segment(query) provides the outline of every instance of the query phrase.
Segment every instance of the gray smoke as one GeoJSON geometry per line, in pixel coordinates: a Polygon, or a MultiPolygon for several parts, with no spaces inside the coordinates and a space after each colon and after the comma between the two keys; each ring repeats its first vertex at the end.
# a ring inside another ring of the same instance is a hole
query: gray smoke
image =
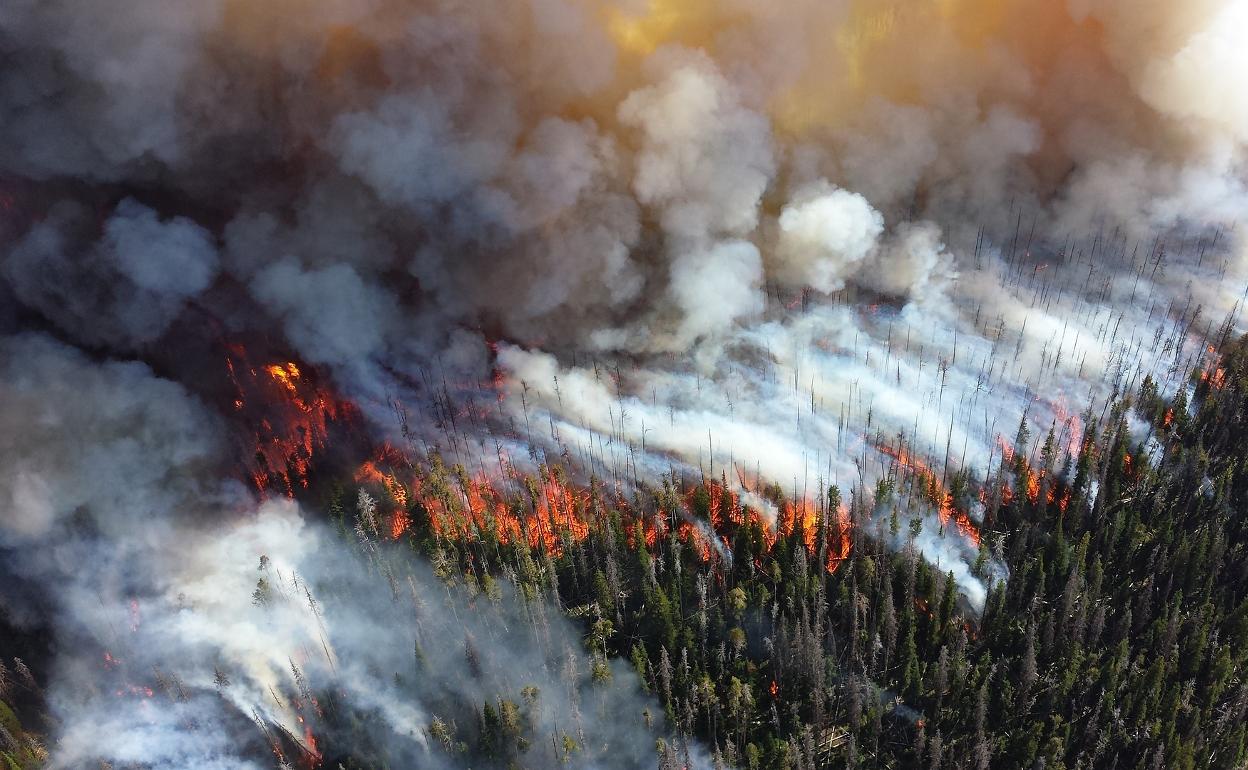
{"type": "MultiPolygon", "coordinates": [[[[416,561],[366,529],[356,546],[309,520],[292,501],[255,505],[236,483],[221,478],[223,447],[217,422],[187,391],[136,363],[95,363],[71,348],[32,334],[7,339],[0,350],[0,390],[6,401],[0,471],[0,551],[5,554],[4,610],[9,617],[54,624],[58,650],[48,674],[48,703],[56,729],[50,766],[75,769],[99,761],[159,768],[265,766],[265,737],[286,730],[308,748],[303,725],[332,740],[322,707],[310,702],[309,693],[332,693],[332,708],[368,714],[369,740],[396,760],[420,767],[458,767],[457,750],[442,748],[430,727],[441,718],[458,741],[476,734],[471,715],[502,699],[518,704],[527,734],[537,739],[527,755],[534,761],[556,763],[551,747],[568,735],[579,746],[569,759],[582,766],[643,767],[654,765],[654,741],[663,735],[662,708],[642,694],[631,666],[587,650],[579,632],[539,593],[522,598],[508,581],[468,583],[416,561]],[[24,583],[39,586],[32,596],[19,593],[24,583]]],[[[536,574],[510,577],[532,590],[548,580],[536,566],[536,574]]],[[[283,743],[288,761],[298,760],[296,744],[283,743]]]]}
{"type": "Polygon", "coordinates": [[[183,310],[188,299],[207,289],[218,273],[218,256],[211,237],[203,228],[180,216],[162,222],[154,211],[129,198],[121,201],[104,225],[97,241],[91,238],[96,226],[88,210],[71,200],[53,206],[47,219],[34,225],[9,251],[3,262],[3,274],[22,301],[54,321],[64,331],[83,343],[127,349],[158,339],[183,310]]]}
{"type": "MultiPolygon", "coordinates": [[[[319,0],[73,3],[60,0],[10,0],[0,11],[0,297],[3,551],[23,589],[0,593],[11,616],[51,616],[59,640],[51,700],[62,714],[96,713],[96,722],[66,719],[65,764],[91,753],[134,760],[151,729],[154,763],[231,762],[221,729],[176,730],[254,708],[291,729],[292,712],[249,700],[259,684],[291,687],[279,658],[263,676],[225,639],[193,639],[182,615],[274,624],[268,655],[287,656],[308,620],[264,617],[233,589],[180,606],[195,579],[240,580],[232,565],[204,565],[199,557],[282,520],[291,534],[289,568],[328,579],[318,533],[289,510],[262,514],[235,481],[220,416],[195,397],[207,361],[185,359],[219,334],[263,340],[327,371],[338,391],[359,402],[378,438],[397,438],[391,399],[407,404],[416,446],[453,443],[472,472],[491,472],[497,442],[516,459],[559,453],[623,487],[678,468],[734,477],[748,500],[756,483],[773,482],[801,496],[833,482],[867,500],[903,445],[943,476],[962,469],[979,482],[1000,472],[1002,450],[1025,415],[1038,441],[1050,427],[1067,453],[1078,445],[1081,416],[1152,377],[1169,393],[1181,389],[1223,327],[1238,332],[1248,259],[1235,227],[1248,210],[1244,155],[1248,126],[1243,0],[1142,5],[1124,0],[1036,3],[787,2],[766,4],[531,0],[511,5],[319,0]],[[194,694],[144,721],[109,698],[84,697],[74,682],[96,682],[95,646],[132,596],[138,598],[154,653],[194,694]],[[432,402],[491,379],[503,375],[497,417],[449,437],[432,402]],[[243,682],[220,693],[206,684],[207,659],[218,658],[243,682]]],[[[971,573],[974,547],[913,500],[904,514],[924,523],[914,546],[954,574],[972,605],[983,601],[985,576],[971,573]]],[[[398,709],[379,681],[351,690],[360,704],[398,709]]],[[[348,635],[342,645],[388,674],[399,658],[373,658],[348,635]]],[[[396,709],[384,724],[405,735],[396,709]]]]}

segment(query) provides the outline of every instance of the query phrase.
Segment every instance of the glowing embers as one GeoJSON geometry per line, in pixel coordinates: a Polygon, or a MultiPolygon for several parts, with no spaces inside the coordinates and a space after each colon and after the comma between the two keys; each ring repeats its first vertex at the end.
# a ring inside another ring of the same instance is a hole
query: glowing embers
{"type": "MultiPolygon", "coordinates": [[[[158,691],[146,683],[135,681],[139,675],[132,674],[124,660],[114,655],[111,651],[105,650],[102,654],[102,666],[105,671],[111,672],[116,681],[110,686],[114,697],[121,698],[138,699],[148,701],[156,697],[158,691]]],[[[153,668],[151,672],[143,672],[142,676],[154,673],[156,681],[164,693],[174,699],[184,699],[185,691],[180,681],[164,674],[157,668],[153,668]]]]}
{"type": "Polygon", "coordinates": [[[261,497],[273,489],[289,497],[309,485],[309,474],[314,457],[327,446],[331,425],[352,415],[353,408],[316,382],[316,378],[297,363],[288,361],[256,366],[251,363],[246,349],[236,344],[227,347],[226,365],[235,393],[232,403],[234,411],[240,414],[252,436],[252,452],[247,472],[261,497]]]}

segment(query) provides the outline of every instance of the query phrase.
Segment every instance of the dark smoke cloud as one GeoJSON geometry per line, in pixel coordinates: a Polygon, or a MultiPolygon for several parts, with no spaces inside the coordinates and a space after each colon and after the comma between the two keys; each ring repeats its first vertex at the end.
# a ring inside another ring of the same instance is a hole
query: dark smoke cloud
{"type": "Polygon", "coordinates": [[[94,242],[90,235],[95,226],[91,212],[71,200],[59,203],[10,250],[3,262],[3,274],[22,301],[49,318],[74,338],[87,344],[127,349],[158,339],[184,308],[188,299],[207,289],[218,273],[218,257],[212,237],[203,228],[181,216],[162,222],[154,211],[129,198],[121,201],[103,226],[100,238],[94,242]]]}

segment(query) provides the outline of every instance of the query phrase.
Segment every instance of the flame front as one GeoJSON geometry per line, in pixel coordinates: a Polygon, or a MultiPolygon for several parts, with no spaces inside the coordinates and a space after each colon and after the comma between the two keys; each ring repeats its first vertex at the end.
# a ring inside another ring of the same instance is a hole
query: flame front
{"type": "MultiPolygon", "coordinates": [[[[500,545],[522,544],[558,557],[568,544],[581,542],[615,510],[622,514],[624,531],[635,548],[640,540],[647,549],[672,536],[687,546],[705,564],[731,555],[732,540],[743,528],[755,530],[764,553],[772,553],[780,539],[799,536],[810,557],[818,557],[820,550],[820,511],[811,500],[783,503],[778,520],[772,523],[763,513],[741,503],[741,497],[720,482],[708,480],[657,506],[653,513],[641,511],[621,494],[607,495],[599,488],[584,488],[569,481],[561,469],[543,465],[535,475],[525,475],[507,462],[503,479],[492,479],[482,475],[471,476],[459,467],[448,469],[435,457],[424,470],[387,445],[359,468],[355,476],[356,483],[374,489],[388,505],[389,536],[396,540],[411,531],[415,511],[419,511],[434,536],[460,542],[496,542],[500,545]],[[706,520],[693,512],[700,511],[699,497],[705,500],[706,520]]],[[[847,508],[842,504],[825,525],[826,569],[831,574],[851,555],[853,522],[847,508]]]]}
{"type": "Polygon", "coordinates": [[[917,481],[924,496],[937,510],[943,529],[952,521],[957,531],[976,547],[979,547],[981,538],[978,527],[963,510],[957,507],[952,494],[944,485],[940,478],[927,464],[900,445],[896,447],[881,445],[876,448],[885,455],[892,458],[898,467],[910,474],[917,481]]]}

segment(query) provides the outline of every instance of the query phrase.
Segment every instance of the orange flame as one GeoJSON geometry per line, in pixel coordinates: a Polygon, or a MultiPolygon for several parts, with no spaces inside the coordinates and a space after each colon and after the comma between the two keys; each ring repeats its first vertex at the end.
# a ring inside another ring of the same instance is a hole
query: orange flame
{"type": "MultiPolygon", "coordinates": [[[[1034,505],[1039,501],[1040,479],[1025,458],[1022,458],[1022,477],[1026,499],[1034,505]]],[[[1003,464],[1014,464],[1017,456],[1015,450],[1002,435],[998,434],[996,439],[1002,453],[1003,464]]],[[[1007,488],[1004,500],[1007,504],[1013,500],[1013,490],[1007,488]]]]}
{"type": "MultiPolygon", "coordinates": [[[[594,520],[608,508],[601,495],[569,483],[560,470],[543,466],[535,479],[523,475],[505,461],[499,478],[445,471],[436,460],[433,470],[421,470],[391,446],[384,445],[354,473],[356,484],[372,486],[383,493],[378,501],[385,516],[385,533],[392,539],[399,539],[413,527],[411,511],[421,509],[434,536],[469,542],[489,536],[501,544],[523,544],[558,556],[566,544],[586,540],[594,520]]],[[[267,413],[257,416],[254,461],[248,471],[260,494],[275,486],[292,498],[296,489],[308,487],[312,458],[326,446],[332,422],[353,416],[354,407],[316,384],[315,372],[308,372],[296,362],[282,361],[253,368],[243,347],[231,345],[225,362],[236,391],[235,409],[247,417],[252,401],[264,404],[267,413]]],[[[853,521],[843,505],[826,525],[826,544],[820,542],[820,512],[810,499],[784,502],[774,529],[759,511],[743,507],[738,494],[715,481],[706,481],[703,488],[709,495],[707,528],[688,520],[676,524],[678,511],[634,512],[622,489],[609,500],[609,507],[626,514],[624,528],[629,539],[641,538],[650,549],[670,534],[687,544],[702,562],[713,562],[721,551],[717,538],[729,549],[733,532],[743,527],[756,527],[768,552],[782,535],[790,538],[798,531],[809,554],[815,556],[826,545],[826,569],[831,574],[851,555],[853,521]]],[[[694,487],[684,495],[684,507],[692,510],[694,487]]],[[[493,379],[502,394],[500,374],[493,379]]]]}
{"type": "Polygon", "coordinates": [[[1055,420],[1063,426],[1063,431],[1068,433],[1065,450],[1072,457],[1078,457],[1081,448],[1084,430],[1081,418],[1078,414],[1067,410],[1063,399],[1059,396],[1057,400],[1053,405],[1055,420]]]}
{"type": "Polygon", "coordinates": [[[977,527],[967,514],[956,506],[953,496],[944,486],[941,480],[928,465],[901,446],[895,447],[881,445],[876,448],[884,454],[894,459],[897,465],[908,472],[920,483],[924,496],[937,510],[942,526],[947,526],[951,520],[958,531],[977,548],[980,543],[980,533],[977,527]]]}
{"type": "MultiPolygon", "coordinates": [[[[388,512],[389,524],[387,531],[391,539],[399,539],[410,529],[412,521],[407,509],[409,497],[407,487],[399,481],[396,472],[383,472],[378,466],[379,460],[368,460],[362,464],[355,474],[355,481],[362,484],[367,483],[379,486],[385,490],[389,497],[395,504],[392,510],[388,512]]],[[[389,445],[384,445],[378,454],[379,458],[398,455],[389,445]]]]}
{"type": "Polygon", "coordinates": [[[1226,372],[1222,364],[1222,356],[1213,345],[1207,345],[1199,374],[1199,380],[1213,389],[1220,390],[1226,386],[1226,372]]]}
{"type": "Polygon", "coordinates": [[[1206,369],[1201,371],[1199,376],[1202,383],[1206,383],[1213,389],[1221,390],[1226,385],[1226,376],[1224,367],[1218,366],[1211,372],[1206,369]]]}
{"type": "Polygon", "coordinates": [[[353,408],[349,403],[338,400],[326,389],[315,384],[297,363],[288,361],[269,364],[258,369],[249,364],[246,348],[236,344],[229,347],[225,363],[236,393],[233,403],[235,411],[253,416],[254,450],[248,473],[262,498],[274,485],[288,497],[293,497],[297,488],[307,488],[312,459],[327,444],[330,425],[336,421],[348,417],[353,408]],[[247,412],[247,406],[254,401],[263,406],[263,413],[247,412]]]}
{"type": "MultiPolygon", "coordinates": [[[[304,723],[304,747],[307,752],[308,766],[313,767],[318,767],[321,763],[322,759],[322,755],[318,748],[316,738],[312,731],[310,726],[304,723]]],[[[299,719],[302,723],[302,718],[299,719]]]]}
{"type": "MultiPolygon", "coordinates": [[[[390,537],[399,538],[412,527],[407,495],[426,513],[433,535],[467,543],[489,537],[502,545],[521,544],[558,556],[566,543],[579,543],[588,537],[606,503],[587,490],[574,486],[557,470],[543,466],[537,478],[526,477],[510,465],[505,463],[502,484],[483,475],[469,476],[461,471],[447,473],[437,462],[431,471],[419,471],[391,447],[383,447],[378,455],[362,464],[355,474],[356,482],[384,489],[398,506],[390,513],[390,537]],[[407,485],[400,481],[400,468],[411,472],[407,485]]],[[[780,536],[792,537],[800,524],[803,545],[813,557],[819,550],[818,512],[812,502],[785,503],[775,532],[759,512],[742,506],[738,495],[720,483],[708,480],[702,489],[709,497],[707,529],[690,520],[675,522],[674,512],[659,510],[652,514],[636,513],[622,494],[610,500],[610,507],[625,514],[625,535],[635,544],[640,537],[649,549],[670,534],[690,547],[701,562],[713,563],[721,551],[716,536],[727,550],[734,532],[747,525],[761,531],[764,549],[770,553],[780,536]]],[[[827,572],[832,573],[849,557],[852,547],[852,523],[847,509],[843,505],[828,528],[827,572]]],[[[683,496],[684,506],[692,510],[696,486],[683,496]]]]}
{"type": "MultiPolygon", "coordinates": [[[[1048,473],[1042,469],[1038,473],[1023,457],[1021,471],[1026,499],[1033,505],[1039,503],[1041,482],[1048,473]]],[[[1046,503],[1057,505],[1061,512],[1066,512],[1071,500],[1071,491],[1068,487],[1062,488],[1059,495],[1059,487],[1065,487],[1050,476],[1048,488],[1045,493],[1046,503]]],[[[998,434],[996,440],[1001,450],[1003,465],[1016,463],[1017,455],[1015,450],[1002,435],[998,434]]],[[[1015,492],[1005,485],[1002,490],[1002,503],[1008,506],[1013,502],[1015,492]]]]}

